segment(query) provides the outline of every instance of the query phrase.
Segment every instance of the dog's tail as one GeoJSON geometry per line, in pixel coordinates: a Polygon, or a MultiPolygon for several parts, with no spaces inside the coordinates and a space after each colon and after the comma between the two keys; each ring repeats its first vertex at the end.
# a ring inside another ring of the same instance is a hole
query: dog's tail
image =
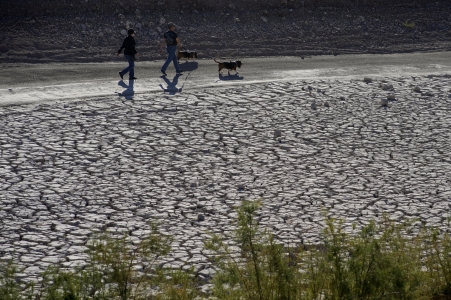
{"type": "Polygon", "coordinates": [[[214,61],[217,63],[221,63],[215,59],[217,58],[214,58],[214,61]]]}

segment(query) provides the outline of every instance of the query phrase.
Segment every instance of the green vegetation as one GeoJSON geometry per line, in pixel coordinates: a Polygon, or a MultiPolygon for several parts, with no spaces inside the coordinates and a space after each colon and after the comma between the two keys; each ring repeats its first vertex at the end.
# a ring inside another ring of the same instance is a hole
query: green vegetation
{"type": "Polygon", "coordinates": [[[135,240],[129,236],[113,237],[109,235],[96,236],[88,244],[86,265],[75,270],[64,270],[56,266],[50,268],[43,274],[38,286],[22,285],[14,278],[17,270],[11,262],[0,267],[0,299],[43,299],[47,300],[106,299],[178,299],[182,300],[201,299],[246,299],[251,300],[344,299],[429,299],[433,300],[451,299],[451,240],[448,234],[441,234],[435,230],[416,227],[409,223],[398,225],[386,220],[377,224],[372,222],[352,234],[344,233],[342,221],[326,218],[322,245],[287,248],[279,243],[272,234],[259,227],[255,217],[260,206],[260,202],[245,202],[238,210],[237,228],[231,241],[214,234],[205,246],[210,250],[213,265],[217,272],[212,281],[213,285],[211,295],[202,295],[194,271],[165,270],[157,266],[158,260],[170,252],[171,237],[160,234],[155,226],[147,237],[135,240]]]}
{"type": "Polygon", "coordinates": [[[17,267],[10,262],[0,264],[0,300],[13,300],[32,299],[33,291],[33,284],[27,284],[23,286],[16,280],[15,276],[18,272],[17,267]]]}
{"type": "Polygon", "coordinates": [[[402,23],[402,24],[405,28],[409,29],[413,29],[415,27],[415,23],[411,22],[409,21],[411,20],[407,20],[402,23]]]}

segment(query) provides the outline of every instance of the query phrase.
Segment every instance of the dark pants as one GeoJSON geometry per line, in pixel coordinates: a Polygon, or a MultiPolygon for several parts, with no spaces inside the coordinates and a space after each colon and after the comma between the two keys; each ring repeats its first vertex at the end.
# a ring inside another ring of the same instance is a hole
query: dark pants
{"type": "Polygon", "coordinates": [[[129,78],[133,78],[134,76],[134,66],[135,62],[132,59],[133,56],[129,55],[124,55],[125,59],[128,61],[129,65],[129,66],[122,71],[122,74],[127,74],[129,71],[129,78]]]}
{"type": "Polygon", "coordinates": [[[177,48],[177,46],[167,46],[166,51],[167,49],[168,57],[161,69],[161,71],[165,72],[170,63],[173,62],[176,72],[180,71],[180,68],[178,63],[176,54],[177,48]]]}

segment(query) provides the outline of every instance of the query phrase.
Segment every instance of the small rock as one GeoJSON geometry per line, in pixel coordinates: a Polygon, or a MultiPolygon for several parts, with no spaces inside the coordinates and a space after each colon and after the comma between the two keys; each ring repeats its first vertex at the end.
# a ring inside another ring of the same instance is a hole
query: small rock
{"type": "Polygon", "coordinates": [[[421,92],[421,88],[419,86],[415,86],[413,89],[414,92],[421,92]]]}
{"type": "Polygon", "coordinates": [[[161,26],[162,25],[166,23],[166,19],[162,17],[161,17],[159,22],[161,26]]]}
{"type": "Polygon", "coordinates": [[[268,21],[267,18],[266,18],[263,16],[261,16],[262,21],[267,22],[268,21]]]}
{"type": "Polygon", "coordinates": [[[396,100],[396,96],[393,94],[388,94],[387,96],[387,100],[396,100]]]}
{"type": "Polygon", "coordinates": [[[372,78],[368,77],[364,77],[363,81],[367,83],[368,83],[372,82],[372,78]]]}
{"type": "Polygon", "coordinates": [[[382,84],[381,88],[384,90],[388,91],[389,90],[393,90],[394,88],[392,84],[385,83],[383,84],[382,84]]]}
{"type": "Polygon", "coordinates": [[[122,29],[121,32],[122,35],[126,36],[127,34],[127,30],[126,29],[122,29]]]}
{"type": "Polygon", "coordinates": [[[389,100],[387,99],[381,99],[381,103],[380,101],[381,106],[388,106],[389,100]]]}
{"type": "Polygon", "coordinates": [[[325,107],[330,107],[329,103],[326,101],[324,104],[325,107]]]}
{"type": "Polygon", "coordinates": [[[282,132],[279,130],[274,130],[274,137],[277,138],[282,136],[282,132]]]}
{"type": "Polygon", "coordinates": [[[197,220],[198,218],[199,223],[200,222],[205,220],[205,216],[203,214],[199,214],[197,220]]]}
{"type": "Polygon", "coordinates": [[[142,28],[142,24],[141,23],[137,23],[135,26],[135,28],[140,29],[142,28]]]}
{"type": "Polygon", "coordinates": [[[201,275],[206,278],[212,278],[216,273],[216,271],[212,268],[206,268],[198,272],[199,275],[201,275]]]}
{"type": "Polygon", "coordinates": [[[311,104],[311,108],[315,110],[317,107],[317,105],[315,101],[311,104]]]}

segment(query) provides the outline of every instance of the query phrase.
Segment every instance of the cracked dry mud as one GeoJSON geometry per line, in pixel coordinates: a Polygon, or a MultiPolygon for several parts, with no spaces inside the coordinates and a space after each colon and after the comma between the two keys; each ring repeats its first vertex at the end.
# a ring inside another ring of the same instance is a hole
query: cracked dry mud
{"type": "Polygon", "coordinates": [[[136,239],[150,230],[149,222],[160,222],[161,231],[175,236],[172,254],[160,262],[167,268],[194,267],[203,278],[213,274],[203,243],[209,232],[229,234],[235,227],[235,208],[244,200],[262,199],[263,206],[258,217],[260,224],[268,228],[284,243],[320,243],[324,210],[336,217],[344,218],[346,230],[352,231],[352,224],[362,225],[385,214],[395,221],[414,218],[419,226],[424,224],[446,230],[450,207],[451,80],[449,76],[388,78],[381,80],[323,80],[244,85],[238,88],[200,90],[176,95],[142,94],[130,101],[122,98],[103,98],[77,102],[65,102],[0,108],[0,258],[13,260],[26,268],[18,275],[25,280],[32,280],[49,265],[61,261],[67,268],[83,262],[85,242],[93,231],[127,232],[136,239]]]}

